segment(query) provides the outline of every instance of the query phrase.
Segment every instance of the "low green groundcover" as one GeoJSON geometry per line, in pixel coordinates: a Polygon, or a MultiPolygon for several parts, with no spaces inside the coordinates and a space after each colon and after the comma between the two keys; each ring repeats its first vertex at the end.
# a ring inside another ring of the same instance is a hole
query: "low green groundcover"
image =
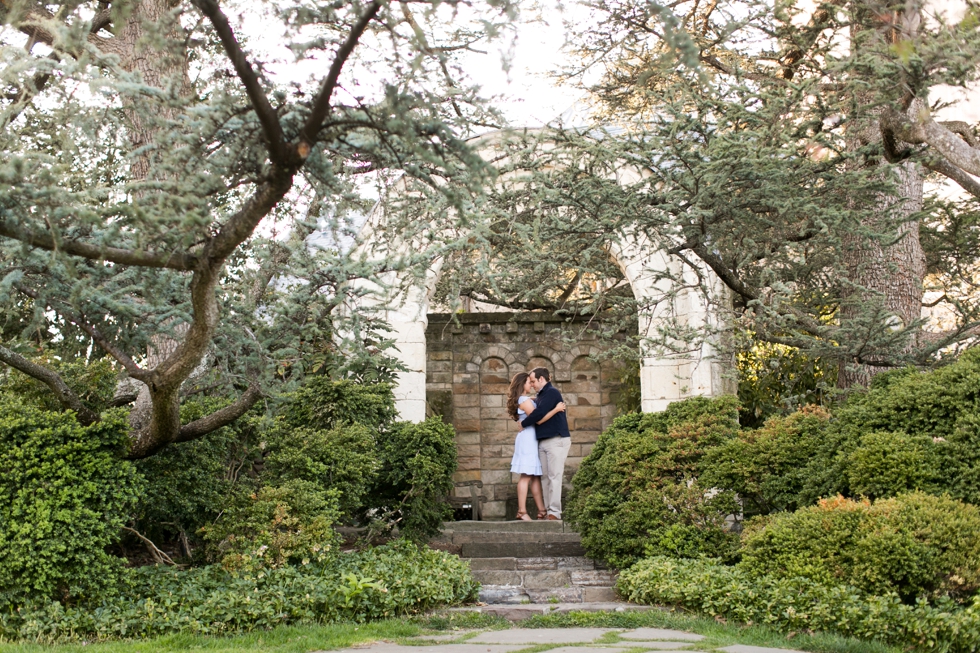
{"type": "Polygon", "coordinates": [[[618,588],[624,596],[638,603],[677,606],[748,624],[764,624],[790,631],[818,631],[914,647],[916,651],[932,653],[966,653],[980,650],[980,599],[965,609],[947,598],[930,605],[922,600],[913,605],[903,603],[898,595],[870,596],[850,586],[833,586],[802,578],[770,575],[752,576],[747,571],[708,560],[688,560],[663,557],[651,557],[641,561],[619,575],[618,588]]]}
{"type": "Polygon", "coordinates": [[[272,627],[285,624],[367,620],[420,612],[439,605],[455,604],[475,598],[479,585],[474,581],[467,564],[456,557],[402,540],[357,553],[337,554],[324,562],[289,566],[249,573],[235,573],[216,565],[186,570],[163,567],[146,567],[126,571],[118,591],[100,599],[69,606],[56,602],[17,605],[0,603],[0,637],[18,640],[53,641],[69,639],[136,638],[172,633],[213,634],[272,627]]]}

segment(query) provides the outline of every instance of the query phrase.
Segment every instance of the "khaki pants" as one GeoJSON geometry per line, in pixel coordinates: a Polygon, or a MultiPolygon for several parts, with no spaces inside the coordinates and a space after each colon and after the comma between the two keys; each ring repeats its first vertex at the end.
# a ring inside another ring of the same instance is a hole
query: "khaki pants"
{"type": "Polygon", "coordinates": [[[542,469],[542,484],[543,498],[548,513],[560,519],[562,512],[561,496],[564,467],[571,443],[571,437],[552,437],[538,442],[538,451],[542,469]]]}

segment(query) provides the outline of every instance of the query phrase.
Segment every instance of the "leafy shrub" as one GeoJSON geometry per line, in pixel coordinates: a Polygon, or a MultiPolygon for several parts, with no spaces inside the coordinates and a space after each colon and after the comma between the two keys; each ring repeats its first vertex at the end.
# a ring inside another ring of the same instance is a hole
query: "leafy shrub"
{"type": "Polygon", "coordinates": [[[397,416],[391,384],[381,383],[364,385],[349,381],[334,381],[325,376],[308,377],[300,389],[288,396],[279,414],[288,425],[297,428],[332,429],[341,425],[360,424],[376,430],[385,430],[393,424],[397,416]]]}
{"type": "Polygon", "coordinates": [[[363,621],[425,611],[441,605],[454,604],[474,599],[479,585],[474,581],[467,564],[458,557],[401,541],[362,552],[332,555],[324,562],[244,573],[231,572],[217,565],[181,571],[159,566],[128,570],[119,594],[103,601],[67,607],[57,603],[40,603],[0,611],[0,637],[31,640],[88,639],[147,637],[170,633],[217,634],[299,623],[320,623],[345,620],[363,621]]]}
{"type": "Polygon", "coordinates": [[[800,507],[799,496],[807,482],[806,466],[818,450],[827,430],[830,413],[824,408],[809,406],[786,417],[771,417],[761,429],[740,431],[737,437],[705,452],[701,465],[701,483],[708,487],[724,488],[739,494],[745,514],[767,514],[774,511],[794,510],[800,507]]]}
{"type": "MultiPolygon", "coordinates": [[[[114,394],[118,379],[118,373],[111,359],[105,358],[93,361],[78,359],[65,360],[59,356],[45,354],[33,358],[36,362],[57,372],[85,406],[98,413],[107,407],[114,394]]],[[[60,412],[64,409],[50,389],[41,382],[10,368],[4,367],[0,372],[0,395],[5,395],[12,399],[16,398],[28,405],[55,412],[60,412]]]]}
{"type": "Polygon", "coordinates": [[[695,556],[705,555],[731,557],[737,547],[738,536],[725,529],[726,516],[739,512],[732,491],[713,491],[698,481],[700,462],[706,450],[730,441],[738,430],[737,402],[733,396],[711,399],[699,397],[671,404],[663,413],[626,415],[619,418],[601,436],[573,479],[573,489],[567,501],[566,518],[582,535],[582,543],[591,557],[605,560],[618,567],[628,566],[644,555],[667,553],[672,555],[695,556]]]}
{"type": "Polygon", "coordinates": [[[446,500],[453,488],[452,476],[457,468],[457,453],[454,428],[444,423],[439,417],[431,417],[420,423],[398,422],[389,430],[379,435],[378,450],[381,465],[376,482],[367,499],[367,506],[381,510],[381,519],[397,525],[402,535],[417,540],[425,540],[437,533],[443,521],[451,516],[451,509],[446,500]]]}
{"type": "Polygon", "coordinates": [[[904,433],[868,433],[861,437],[858,445],[847,456],[848,483],[853,494],[870,498],[889,497],[908,491],[933,489],[939,476],[939,453],[931,437],[924,435],[908,435],[904,433]]]}
{"type": "Polygon", "coordinates": [[[359,424],[352,424],[331,429],[291,428],[281,428],[270,438],[266,456],[264,476],[271,482],[278,483],[293,480],[303,480],[337,492],[340,512],[349,516],[363,506],[365,496],[376,481],[379,465],[376,437],[369,427],[359,424]]]}
{"type": "Polygon", "coordinates": [[[911,493],[873,503],[839,498],[823,500],[816,506],[755,520],[745,527],[740,568],[754,575],[777,574],[807,578],[825,584],[846,584],[875,595],[896,594],[906,601],[940,596],[963,597],[980,588],[980,509],[947,497],[937,497],[921,493],[911,493]]]}
{"type": "Polygon", "coordinates": [[[61,413],[38,409],[23,402],[0,398],[0,506],[0,595],[10,600],[23,600],[28,597],[74,600],[95,595],[111,587],[125,561],[106,553],[106,547],[116,541],[139,493],[141,480],[133,465],[120,459],[126,443],[128,424],[119,410],[106,412],[102,421],[83,428],[71,412],[61,413]]]}
{"type": "MultiPolygon", "coordinates": [[[[807,470],[808,484],[800,498],[803,503],[814,503],[817,498],[836,495],[855,496],[861,493],[850,486],[852,454],[861,444],[862,437],[871,433],[903,433],[915,436],[926,436],[934,441],[934,463],[924,440],[917,441],[925,464],[942,470],[942,477],[932,491],[944,492],[969,503],[980,504],[980,350],[969,350],[950,365],[928,372],[918,372],[912,369],[900,370],[877,376],[868,392],[856,394],[835,411],[835,423],[807,470]]],[[[921,483],[928,488],[927,479],[906,478],[904,485],[921,483]]]]}
{"type": "MultiPolygon", "coordinates": [[[[198,540],[196,535],[201,527],[215,520],[232,499],[238,486],[243,485],[242,491],[247,495],[257,484],[252,464],[261,458],[261,419],[256,413],[250,413],[235,422],[194,441],[170,445],[161,452],[135,463],[146,482],[136,511],[137,529],[155,541],[172,541],[176,536],[188,543],[198,540]]],[[[221,408],[223,402],[217,399],[201,399],[181,405],[181,419],[186,423],[221,408]]]]}
{"type": "Polygon", "coordinates": [[[644,559],[619,575],[618,588],[622,595],[635,602],[659,605],[674,605],[718,617],[751,624],[765,624],[787,631],[818,631],[887,642],[929,653],[971,653],[980,649],[980,604],[976,603],[964,610],[951,602],[903,604],[897,595],[869,596],[848,585],[827,585],[810,579],[778,574],[757,576],[741,568],[725,566],[710,560],[685,560],[662,557],[644,559]]]}
{"type": "Polygon", "coordinates": [[[803,354],[798,349],[778,344],[760,343],[754,340],[752,346],[740,352],[736,357],[736,366],[738,374],[738,396],[740,404],[740,422],[744,428],[759,428],[771,417],[793,412],[806,405],[828,405],[833,396],[837,380],[837,364],[803,354]]]}
{"type": "Polygon", "coordinates": [[[333,527],[338,517],[337,490],[325,490],[313,483],[302,480],[291,480],[280,486],[263,486],[250,495],[238,497],[214,524],[204,527],[204,539],[209,543],[209,554],[212,559],[219,559],[225,568],[252,570],[280,568],[290,563],[308,564],[311,560],[324,561],[336,547],[338,539],[333,527]]]}

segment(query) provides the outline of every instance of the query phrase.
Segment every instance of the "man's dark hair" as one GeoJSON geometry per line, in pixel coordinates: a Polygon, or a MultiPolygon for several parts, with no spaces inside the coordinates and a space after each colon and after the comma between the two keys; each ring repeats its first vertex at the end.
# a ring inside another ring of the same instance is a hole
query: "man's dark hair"
{"type": "Polygon", "coordinates": [[[539,367],[532,370],[531,373],[535,375],[535,377],[544,378],[548,382],[550,382],[550,373],[548,369],[543,367],[539,367]]]}

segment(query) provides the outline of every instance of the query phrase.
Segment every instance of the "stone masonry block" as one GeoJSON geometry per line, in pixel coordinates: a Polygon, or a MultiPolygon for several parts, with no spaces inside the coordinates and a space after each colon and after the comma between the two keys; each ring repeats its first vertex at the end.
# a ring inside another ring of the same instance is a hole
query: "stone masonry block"
{"type": "Polygon", "coordinates": [[[457,446],[464,445],[480,445],[480,434],[477,432],[467,432],[465,433],[457,433],[455,439],[457,446]]]}
{"type": "Polygon", "coordinates": [[[480,405],[481,397],[477,393],[472,395],[453,395],[453,400],[454,404],[457,408],[466,407],[477,407],[480,405]]]}
{"type": "Polygon", "coordinates": [[[480,419],[481,415],[480,416],[481,409],[478,407],[465,407],[467,408],[456,407],[454,410],[454,418],[457,420],[467,420],[480,419]]]}
{"type": "Polygon", "coordinates": [[[491,519],[502,519],[506,514],[506,501],[487,501],[483,507],[483,513],[486,518],[491,519]]]}
{"type": "Polygon", "coordinates": [[[484,407],[494,407],[499,408],[505,406],[505,397],[502,395],[481,395],[480,400],[480,405],[484,407]]]}
{"type": "Polygon", "coordinates": [[[480,395],[480,389],[479,384],[454,384],[452,390],[454,396],[459,395],[467,394],[480,395]]]}
{"type": "Polygon", "coordinates": [[[494,471],[488,471],[484,473],[482,480],[485,484],[509,484],[511,481],[511,475],[509,471],[492,470],[494,471]]]}
{"type": "Polygon", "coordinates": [[[454,425],[458,433],[459,432],[479,432],[481,428],[480,420],[476,419],[469,419],[467,420],[457,420],[454,425]]]}
{"type": "Polygon", "coordinates": [[[466,457],[458,456],[458,468],[459,472],[476,472],[476,478],[469,478],[464,480],[479,480],[479,476],[481,468],[481,457],[466,457]]]}
{"type": "Polygon", "coordinates": [[[435,349],[432,345],[428,345],[427,357],[429,361],[453,361],[453,352],[450,350],[441,350],[435,349]]]}

